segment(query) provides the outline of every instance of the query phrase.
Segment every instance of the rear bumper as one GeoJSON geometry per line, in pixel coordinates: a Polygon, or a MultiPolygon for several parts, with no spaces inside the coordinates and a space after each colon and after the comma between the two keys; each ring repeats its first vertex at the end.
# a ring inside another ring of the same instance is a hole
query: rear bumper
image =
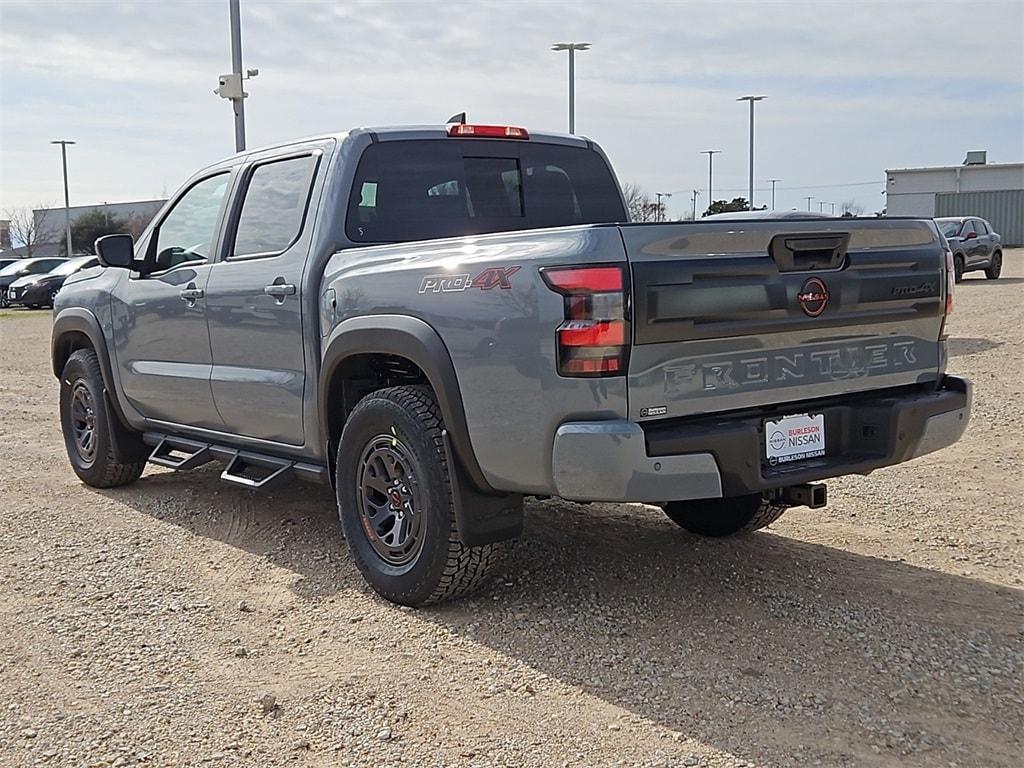
{"type": "Polygon", "coordinates": [[[863,474],[938,450],[959,440],[969,421],[973,390],[969,380],[945,375],[938,387],[840,397],[734,414],[642,424],[621,420],[565,423],[556,432],[552,460],[553,478],[559,496],[575,500],[655,502],[739,495],[850,474],[863,474]],[[802,412],[824,413],[826,429],[826,456],[789,465],[769,466],[764,460],[764,419],[802,412]]]}

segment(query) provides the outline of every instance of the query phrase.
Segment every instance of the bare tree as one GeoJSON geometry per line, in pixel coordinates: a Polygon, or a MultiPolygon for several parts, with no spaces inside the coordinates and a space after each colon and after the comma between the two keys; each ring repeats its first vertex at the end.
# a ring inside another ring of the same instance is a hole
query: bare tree
{"type": "Polygon", "coordinates": [[[864,207],[860,205],[854,200],[848,200],[841,203],[842,216],[847,217],[854,217],[862,215],[864,211],[864,207]]]}
{"type": "Polygon", "coordinates": [[[35,216],[32,208],[22,207],[8,210],[5,215],[10,221],[10,233],[13,247],[24,247],[25,257],[31,258],[35,248],[44,243],[50,242],[55,232],[54,228],[50,226],[46,213],[42,213],[39,217],[35,216]]]}
{"type": "Polygon", "coordinates": [[[659,206],[640,185],[633,183],[626,183],[622,188],[627,207],[631,220],[635,222],[651,222],[659,220],[659,206]]]}

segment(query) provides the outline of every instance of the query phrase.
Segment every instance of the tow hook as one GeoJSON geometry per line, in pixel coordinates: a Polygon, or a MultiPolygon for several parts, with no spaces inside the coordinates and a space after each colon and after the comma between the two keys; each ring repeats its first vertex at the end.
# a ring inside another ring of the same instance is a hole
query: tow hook
{"type": "Polygon", "coordinates": [[[812,484],[811,483],[790,486],[780,489],[778,498],[787,506],[804,506],[814,509],[826,506],[827,502],[827,486],[822,483],[812,484]]]}

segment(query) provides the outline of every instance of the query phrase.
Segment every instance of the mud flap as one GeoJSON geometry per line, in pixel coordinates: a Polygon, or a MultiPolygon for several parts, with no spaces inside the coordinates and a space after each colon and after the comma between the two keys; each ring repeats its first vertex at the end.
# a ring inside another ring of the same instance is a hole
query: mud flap
{"type": "Polygon", "coordinates": [[[468,547],[484,545],[518,537],[523,530],[523,500],[520,494],[487,495],[482,493],[472,485],[457,459],[452,448],[448,432],[444,430],[442,434],[451,479],[456,521],[462,543],[468,547]]]}
{"type": "Polygon", "coordinates": [[[108,432],[112,442],[115,456],[119,462],[127,464],[145,462],[149,459],[150,449],[143,441],[141,434],[127,428],[121,421],[114,408],[108,390],[104,388],[103,393],[108,432]]]}

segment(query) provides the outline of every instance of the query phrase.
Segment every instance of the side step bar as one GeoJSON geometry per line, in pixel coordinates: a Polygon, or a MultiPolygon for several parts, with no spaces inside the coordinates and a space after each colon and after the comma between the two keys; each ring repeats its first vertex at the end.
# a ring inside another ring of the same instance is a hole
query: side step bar
{"type": "Polygon", "coordinates": [[[159,441],[153,450],[148,460],[149,462],[175,470],[190,470],[207,463],[213,459],[209,445],[185,439],[166,436],[159,441]]]}
{"type": "Polygon", "coordinates": [[[227,465],[220,475],[222,481],[253,490],[263,490],[292,477],[314,483],[328,484],[330,480],[328,469],[324,466],[295,460],[290,458],[239,449],[231,446],[205,442],[161,433],[149,432],[143,434],[143,442],[154,447],[148,461],[154,464],[179,471],[194,469],[214,460],[225,461],[227,465]]]}
{"type": "Polygon", "coordinates": [[[254,454],[236,452],[220,475],[221,480],[253,490],[263,490],[291,476],[295,466],[295,462],[254,454]]]}

